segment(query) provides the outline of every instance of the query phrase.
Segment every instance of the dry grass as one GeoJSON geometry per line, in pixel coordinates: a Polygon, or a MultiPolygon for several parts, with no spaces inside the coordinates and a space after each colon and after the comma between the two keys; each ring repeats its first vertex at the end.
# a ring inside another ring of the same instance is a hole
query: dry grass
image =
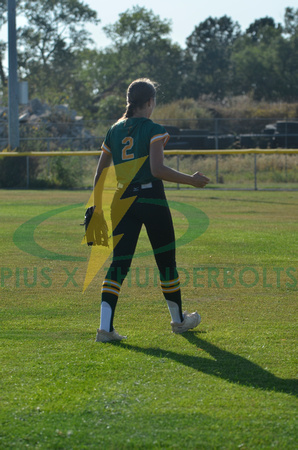
{"type": "MultiPolygon", "coordinates": [[[[257,156],[257,176],[258,184],[261,183],[263,187],[278,188],[297,188],[298,176],[298,155],[277,155],[279,154],[267,155],[261,154],[257,156]]],[[[219,155],[217,159],[218,169],[218,183],[222,185],[227,185],[230,187],[253,187],[254,177],[254,155],[247,154],[245,155],[219,155]]],[[[216,155],[208,156],[198,156],[179,156],[179,166],[177,166],[177,157],[166,157],[166,163],[173,168],[179,168],[182,172],[191,173],[198,170],[206,174],[211,179],[212,187],[216,182],[216,155]]]]}
{"type": "Polygon", "coordinates": [[[280,101],[281,102],[272,102],[262,101],[258,102],[246,95],[242,96],[238,96],[226,98],[222,101],[216,101],[206,98],[207,99],[202,98],[198,103],[208,110],[209,109],[213,110],[218,117],[229,118],[265,118],[278,119],[282,118],[287,119],[298,118],[298,102],[289,103],[280,101]]]}
{"type": "Polygon", "coordinates": [[[153,113],[152,118],[155,121],[161,121],[164,123],[170,122],[171,126],[176,126],[182,128],[193,128],[196,124],[198,119],[212,119],[212,113],[206,109],[204,105],[200,105],[198,102],[193,99],[183,99],[181,100],[177,100],[165,105],[158,105],[153,113]]]}
{"type": "Polygon", "coordinates": [[[174,101],[165,105],[158,105],[154,111],[153,120],[160,121],[164,123],[169,122],[173,125],[182,128],[190,127],[194,128],[198,119],[210,119],[214,118],[233,119],[270,119],[274,120],[283,119],[294,119],[298,117],[298,102],[289,103],[285,102],[269,102],[263,101],[257,102],[248,96],[244,95],[242,96],[228,97],[221,101],[212,99],[206,95],[197,100],[191,99],[185,99],[174,101]]]}

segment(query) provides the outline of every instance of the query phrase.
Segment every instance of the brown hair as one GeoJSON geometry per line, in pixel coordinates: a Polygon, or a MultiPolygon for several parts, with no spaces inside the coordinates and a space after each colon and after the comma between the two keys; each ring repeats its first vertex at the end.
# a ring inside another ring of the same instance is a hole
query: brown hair
{"type": "Polygon", "coordinates": [[[127,101],[125,113],[121,119],[126,119],[132,117],[134,113],[137,108],[142,108],[142,106],[152,98],[156,98],[156,92],[157,84],[149,79],[145,78],[141,78],[132,82],[129,86],[127,90],[126,101],[127,101]]]}

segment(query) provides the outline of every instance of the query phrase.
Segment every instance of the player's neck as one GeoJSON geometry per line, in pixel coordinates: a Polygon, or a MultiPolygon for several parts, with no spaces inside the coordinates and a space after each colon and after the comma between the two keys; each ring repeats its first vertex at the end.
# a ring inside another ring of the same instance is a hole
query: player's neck
{"type": "Polygon", "coordinates": [[[141,108],[136,108],[132,117],[137,118],[147,118],[149,119],[155,107],[155,98],[151,98],[148,102],[146,102],[144,106],[141,108]]]}
{"type": "Polygon", "coordinates": [[[151,114],[151,111],[147,110],[147,108],[145,109],[135,111],[132,117],[133,118],[150,118],[151,114]]]}

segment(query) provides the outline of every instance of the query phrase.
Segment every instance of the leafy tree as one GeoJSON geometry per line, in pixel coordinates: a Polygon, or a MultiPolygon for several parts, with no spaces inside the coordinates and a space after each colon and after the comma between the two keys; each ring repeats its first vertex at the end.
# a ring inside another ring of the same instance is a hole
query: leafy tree
{"type": "Polygon", "coordinates": [[[267,17],[257,20],[249,26],[244,35],[238,39],[234,46],[233,53],[231,57],[233,72],[235,94],[246,93],[252,93],[256,100],[266,99],[267,100],[293,99],[293,97],[298,95],[297,78],[298,80],[298,42],[295,38],[295,15],[291,9],[287,9],[285,17],[285,28],[280,24],[276,24],[274,19],[267,17]]]}
{"type": "Polygon", "coordinates": [[[252,42],[257,43],[265,43],[269,44],[276,36],[280,36],[282,32],[282,26],[279,24],[276,25],[274,19],[269,17],[265,17],[254,21],[246,30],[246,36],[248,36],[252,42]]]}
{"type": "Polygon", "coordinates": [[[284,31],[288,36],[293,37],[297,36],[298,30],[298,9],[294,10],[294,8],[287,7],[285,11],[284,21],[285,23],[284,27],[284,31]]]}
{"type": "MultiPolygon", "coordinates": [[[[164,103],[183,97],[196,98],[203,94],[209,94],[218,98],[231,94],[252,93],[255,99],[292,99],[298,96],[298,9],[286,8],[285,12],[284,25],[278,24],[269,16],[254,21],[241,35],[239,25],[228,17],[214,18],[210,17],[198,25],[187,39],[187,47],[185,51],[170,41],[171,22],[160,17],[144,7],[136,6],[120,14],[118,21],[103,28],[112,44],[101,51],[90,48],[91,41],[86,24],[99,22],[95,12],[80,0],[17,0],[18,12],[25,16],[27,23],[18,33],[18,60],[20,77],[29,81],[30,97],[36,96],[52,104],[66,101],[72,108],[76,109],[87,118],[98,116],[107,118],[110,112],[114,119],[121,114],[125,105],[124,94],[128,84],[134,79],[140,77],[149,77],[161,84],[158,101],[164,103]]],[[[0,83],[4,89],[7,82],[3,60],[7,44],[0,42],[0,83]]],[[[7,19],[7,0],[0,0],[0,28],[7,19]]]]}
{"type": "Polygon", "coordinates": [[[280,43],[278,49],[279,62],[277,69],[282,80],[282,87],[281,96],[283,99],[287,99],[291,101],[298,98],[298,9],[294,10],[294,8],[286,8],[284,19],[284,39],[280,43]]]}
{"type": "Polygon", "coordinates": [[[187,43],[186,56],[185,60],[188,73],[185,78],[183,93],[190,97],[197,97],[202,94],[213,94],[217,97],[222,97],[230,90],[230,78],[229,74],[230,62],[230,57],[234,43],[240,34],[240,28],[237,22],[235,24],[228,16],[224,16],[218,19],[210,17],[203,22],[196,26],[193,32],[187,39],[187,43]]]}
{"type": "Polygon", "coordinates": [[[152,10],[148,10],[144,7],[135,6],[130,10],[125,11],[119,15],[119,20],[114,24],[104,27],[104,30],[109,38],[112,40],[116,48],[120,48],[124,45],[132,45],[136,47],[144,46],[150,41],[154,43],[158,42],[163,36],[167,36],[171,30],[170,21],[166,20],[161,20],[158,15],[154,15],[152,10]]]}
{"type": "Polygon", "coordinates": [[[108,37],[112,40],[113,44],[102,52],[98,53],[96,58],[94,54],[88,70],[97,72],[97,84],[96,89],[98,93],[94,97],[94,105],[110,94],[123,96],[128,84],[134,79],[140,77],[149,77],[161,84],[163,90],[159,95],[159,101],[167,101],[176,96],[179,85],[179,72],[182,59],[182,51],[179,46],[171,43],[167,36],[171,30],[170,22],[162,19],[151,11],[143,7],[136,6],[119,15],[119,19],[116,23],[105,27],[104,30],[108,37]],[[97,57],[97,64],[93,64],[97,57]]]}
{"type": "Polygon", "coordinates": [[[75,57],[76,69],[73,74],[71,80],[71,98],[70,105],[84,115],[85,119],[94,117],[98,110],[97,102],[93,101],[97,97],[101,98],[101,94],[111,79],[107,70],[107,61],[104,52],[93,49],[86,48],[81,51],[75,53],[75,57]]]}
{"type": "Polygon", "coordinates": [[[66,91],[71,83],[74,71],[76,67],[75,59],[75,52],[85,47],[91,42],[90,33],[83,27],[88,22],[98,23],[96,12],[79,0],[23,0],[23,12],[29,24],[19,30],[18,40],[20,45],[19,62],[22,76],[30,78],[29,86],[35,95],[52,98],[53,92],[62,93],[66,91]]]}
{"type": "Polygon", "coordinates": [[[234,85],[234,94],[243,94],[252,93],[254,98],[257,100],[265,99],[269,100],[273,100],[278,97],[279,83],[279,79],[276,73],[277,55],[276,50],[276,46],[267,46],[263,44],[259,44],[257,45],[246,45],[240,50],[234,52],[232,56],[234,85]]]}
{"type": "Polygon", "coordinates": [[[26,0],[23,5],[25,15],[29,24],[22,29],[19,38],[24,47],[25,52],[27,56],[27,61],[32,61],[41,60],[44,66],[56,57],[59,57],[61,53],[78,49],[90,42],[89,33],[83,27],[84,23],[92,22],[97,23],[96,12],[78,0],[26,0]]]}
{"type": "Polygon", "coordinates": [[[275,68],[276,76],[278,80],[278,99],[286,100],[291,102],[298,100],[298,34],[295,38],[289,39],[283,39],[278,43],[277,50],[277,55],[275,68]]]}

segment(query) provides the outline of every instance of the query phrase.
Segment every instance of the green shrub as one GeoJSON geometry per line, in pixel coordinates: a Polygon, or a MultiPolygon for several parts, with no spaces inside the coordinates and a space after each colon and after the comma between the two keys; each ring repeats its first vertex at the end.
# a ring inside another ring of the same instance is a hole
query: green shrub
{"type": "Polygon", "coordinates": [[[4,158],[0,158],[0,188],[14,188],[25,187],[26,183],[26,158],[22,157],[8,157],[4,158]]]}
{"type": "Polygon", "coordinates": [[[81,162],[81,158],[78,156],[59,156],[55,157],[51,157],[50,164],[50,182],[58,187],[65,188],[74,188],[82,186],[82,179],[84,171],[81,162]]]}

